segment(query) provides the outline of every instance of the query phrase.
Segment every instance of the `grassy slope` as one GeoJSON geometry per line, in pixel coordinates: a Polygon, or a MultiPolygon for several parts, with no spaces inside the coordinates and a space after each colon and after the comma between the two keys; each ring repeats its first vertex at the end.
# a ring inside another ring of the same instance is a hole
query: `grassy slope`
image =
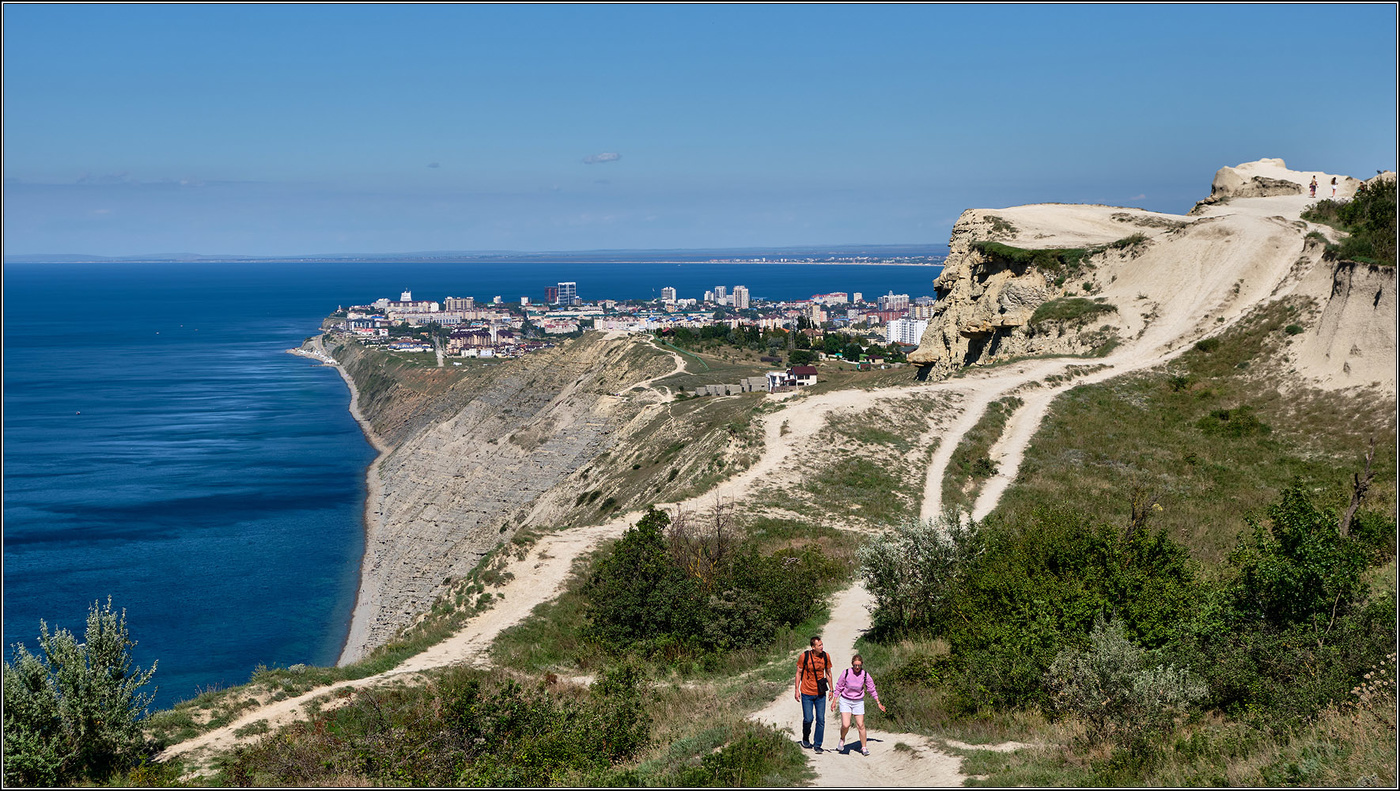
{"type": "Polygon", "coordinates": [[[1280,390],[1281,376],[1272,362],[1291,338],[1284,329],[1297,318],[1298,307],[1280,302],[1266,307],[1223,336],[1214,351],[1192,350],[1162,369],[1073,389],[1059,398],[1031,444],[1015,482],[998,505],[997,514],[1010,516],[1045,502],[1062,503],[1125,525],[1129,519],[1134,490],[1158,497],[1163,508],[1153,521],[1187,546],[1200,561],[1222,561],[1245,527],[1245,518],[1270,502],[1296,476],[1309,483],[1329,502],[1345,504],[1352,472],[1359,471],[1371,436],[1376,439],[1376,477],[1367,508],[1393,512],[1395,500],[1395,402],[1389,398],[1355,397],[1298,389],[1280,390]],[[1248,406],[1272,431],[1235,437],[1202,429],[1213,411],[1248,406]]]}

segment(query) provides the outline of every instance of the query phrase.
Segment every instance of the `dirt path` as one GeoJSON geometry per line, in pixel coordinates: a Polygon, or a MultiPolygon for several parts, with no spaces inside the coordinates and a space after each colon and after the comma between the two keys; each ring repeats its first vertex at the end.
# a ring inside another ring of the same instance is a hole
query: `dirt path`
{"type": "Polygon", "coordinates": [[[536,606],[557,596],[562,590],[574,560],[604,540],[618,536],[641,515],[631,514],[607,524],[545,535],[531,548],[524,559],[509,566],[514,578],[495,592],[497,600],[493,607],[469,621],[464,628],[448,639],[383,673],[357,680],[339,682],[249,711],[230,724],[168,748],[158,758],[163,761],[179,757],[203,767],[213,755],[258,738],[254,736],[239,738],[234,731],[265,719],[272,730],[306,717],[305,705],[315,699],[331,700],[337,690],[347,687],[361,689],[393,682],[409,675],[436,668],[459,664],[482,666],[489,663],[487,654],[492,641],[504,630],[525,618],[536,606]]]}
{"type": "MultiPolygon", "coordinates": [[[[859,752],[859,736],[853,724],[846,740],[857,747],[843,754],[834,750],[840,735],[840,713],[834,714],[827,708],[823,753],[807,752],[809,764],[817,774],[813,785],[824,787],[960,786],[965,778],[961,771],[962,758],[942,751],[925,736],[868,729],[867,742],[871,755],[866,757],[859,752]]],[[[822,635],[825,648],[838,668],[848,666],[855,642],[869,626],[869,609],[874,601],[862,585],[858,584],[838,594],[833,604],[832,616],[822,635]]],[[[749,717],[800,739],[801,705],[794,699],[792,687],[789,683],[769,705],[749,717]]]]}

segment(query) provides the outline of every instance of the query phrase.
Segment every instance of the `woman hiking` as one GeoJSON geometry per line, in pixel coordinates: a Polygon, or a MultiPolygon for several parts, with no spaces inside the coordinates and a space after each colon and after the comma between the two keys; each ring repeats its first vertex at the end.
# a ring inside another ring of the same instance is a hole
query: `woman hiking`
{"type": "Polygon", "coordinates": [[[855,654],[851,660],[851,667],[843,671],[835,684],[836,695],[831,703],[833,712],[837,711],[838,703],[841,714],[841,727],[838,752],[846,753],[845,741],[853,715],[858,730],[862,755],[868,756],[867,735],[864,720],[864,699],[867,691],[875,701],[882,713],[887,709],[879,700],[875,685],[869,673],[863,671],[863,659],[860,654],[855,654]]]}

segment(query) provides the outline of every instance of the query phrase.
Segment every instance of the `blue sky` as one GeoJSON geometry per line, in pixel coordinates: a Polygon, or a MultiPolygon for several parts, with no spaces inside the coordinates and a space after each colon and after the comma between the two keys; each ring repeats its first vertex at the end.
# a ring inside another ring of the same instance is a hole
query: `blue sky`
{"type": "Polygon", "coordinates": [[[1394,5],[1157,6],[313,6],[5,5],[4,12],[4,253],[130,255],[181,252],[260,255],[445,250],[540,250],[943,243],[962,209],[1049,201],[1110,203],[1183,213],[1204,194],[1217,167],[1280,156],[1292,167],[1367,176],[1396,166],[1396,11],[1394,5]]]}

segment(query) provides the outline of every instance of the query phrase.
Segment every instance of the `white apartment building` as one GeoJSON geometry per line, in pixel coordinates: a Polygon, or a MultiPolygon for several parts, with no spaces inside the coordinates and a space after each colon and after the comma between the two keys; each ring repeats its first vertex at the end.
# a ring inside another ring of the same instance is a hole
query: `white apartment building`
{"type": "Polygon", "coordinates": [[[919,344],[928,325],[928,320],[901,318],[888,322],[886,329],[887,342],[897,342],[903,344],[919,344]]]}
{"type": "Polygon", "coordinates": [[[677,298],[677,292],[675,288],[671,287],[663,287],[661,290],[661,300],[665,303],[671,304],[676,302],[677,298]]]}
{"type": "Polygon", "coordinates": [[[449,296],[444,299],[444,310],[449,311],[462,311],[474,309],[474,297],[455,297],[449,296]]]}
{"type": "Polygon", "coordinates": [[[734,289],[732,299],[732,304],[735,309],[748,309],[750,305],[750,298],[749,291],[744,285],[737,285],[734,289]]]}
{"type": "Polygon", "coordinates": [[[558,292],[558,304],[568,306],[575,304],[577,297],[577,282],[560,282],[557,284],[558,292]]]}
{"type": "Polygon", "coordinates": [[[910,302],[910,298],[908,294],[895,295],[892,291],[885,296],[878,297],[878,309],[882,311],[895,311],[908,309],[910,302]]]}

